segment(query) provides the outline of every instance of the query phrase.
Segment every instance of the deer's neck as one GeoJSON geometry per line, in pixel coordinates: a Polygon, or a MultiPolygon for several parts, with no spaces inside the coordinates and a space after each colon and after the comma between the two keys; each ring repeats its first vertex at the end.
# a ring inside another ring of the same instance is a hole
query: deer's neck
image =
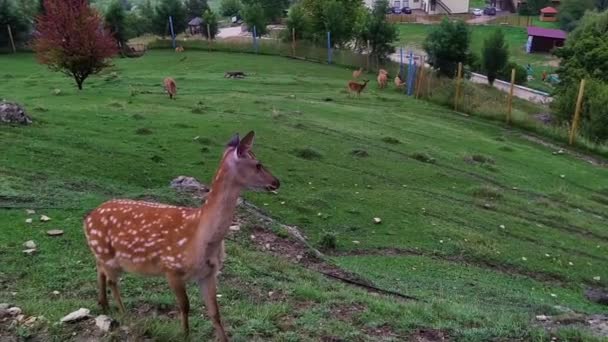
{"type": "Polygon", "coordinates": [[[237,185],[230,174],[221,169],[217,172],[213,182],[205,203],[202,207],[199,225],[196,238],[198,248],[204,249],[209,244],[218,243],[222,241],[228,232],[241,191],[241,187],[237,185]]]}

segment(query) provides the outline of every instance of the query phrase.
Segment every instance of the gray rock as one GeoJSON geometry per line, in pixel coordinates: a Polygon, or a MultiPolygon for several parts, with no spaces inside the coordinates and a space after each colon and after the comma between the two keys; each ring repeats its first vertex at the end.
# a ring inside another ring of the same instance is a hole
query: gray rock
{"type": "Polygon", "coordinates": [[[179,176],[172,180],[170,184],[171,188],[175,189],[176,191],[189,193],[194,195],[195,197],[204,199],[207,195],[210,189],[205,185],[201,183],[193,177],[183,176],[179,176]]]}
{"type": "Polygon", "coordinates": [[[23,244],[23,248],[24,247],[28,249],[35,249],[37,247],[34,241],[33,240],[29,240],[27,241],[23,244]]]}
{"type": "Polygon", "coordinates": [[[73,312],[63,317],[60,321],[64,323],[67,323],[79,321],[90,317],[90,310],[85,308],[80,308],[80,309],[73,312]]]}
{"type": "Polygon", "coordinates": [[[118,322],[109,317],[105,315],[100,315],[95,318],[96,325],[101,331],[106,332],[107,332],[118,326],[118,322]]]}
{"type": "Polygon", "coordinates": [[[593,302],[604,305],[608,305],[608,291],[602,289],[596,288],[589,288],[585,291],[585,295],[587,299],[593,302]]]}
{"type": "Polygon", "coordinates": [[[7,310],[10,306],[10,304],[6,303],[0,303],[0,310],[7,310]]]}
{"type": "Polygon", "coordinates": [[[35,254],[38,251],[34,248],[30,249],[26,249],[22,251],[24,254],[31,255],[35,254]]]}
{"type": "Polygon", "coordinates": [[[0,103],[0,123],[13,123],[25,125],[31,124],[32,122],[31,118],[30,118],[22,107],[16,103],[8,102],[3,99],[0,103]]]}
{"type": "Polygon", "coordinates": [[[7,310],[8,314],[10,314],[12,316],[16,316],[21,314],[22,312],[22,310],[18,307],[12,307],[8,309],[7,310]]]}

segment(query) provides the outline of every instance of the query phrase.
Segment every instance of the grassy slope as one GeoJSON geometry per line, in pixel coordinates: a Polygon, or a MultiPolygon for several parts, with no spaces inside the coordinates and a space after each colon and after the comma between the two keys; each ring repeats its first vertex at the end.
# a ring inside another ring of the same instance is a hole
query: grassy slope
{"type": "MultiPolygon", "coordinates": [[[[524,49],[527,38],[526,29],[521,27],[517,27],[486,25],[471,25],[470,28],[472,33],[471,40],[471,50],[480,57],[484,40],[495,30],[500,27],[504,32],[506,41],[509,45],[510,59],[523,66],[531,64],[533,68],[535,80],[528,83],[528,86],[541,90],[550,91],[551,86],[541,81],[541,76],[544,69],[549,73],[556,69],[548,64],[554,57],[544,54],[527,54],[524,49]]],[[[398,24],[400,43],[402,46],[409,47],[421,50],[423,41],[434,26],[432,25],[410,24],[398,24]]]]}
{"type": "MultiPolygon", "coordinates": [[[[114,73],[89,80],[80,94],[68,80],[35,64],[31,55],[5,56],[0,91],[29,107],[38,123],[29,128],[0,128],[3,152],[0,156],[0,201],[8,206],[73,208],[42,211],[54,219],[50,224],[25,225],[23,210],[0,210],[0,249],[4,266],[0,299],[15,291],[14,301],[33,314],[43,314],[53,321],[77,306],[95,307],[95,277],[92,262],[80,232],[81,215],[107,198],[149,196],[172,202],[179,200],[168,191],[167,183],[178,175],[192,175],[204,181],[211,178],[223,145],[231,133],[255,129],[258,134],[256,153],[284,183],[279,196],[247,193],[247,197],[285,223],[299,225],[315,244],[326,230],[338,235],[339,252],[334,260],[341,266],[364,275],[384,287],[423,298],[428,304],[400,303],[347,289],[248,249],[246,241],[230,242],[230,260],[225,273],[222,304],[233,334],[239,339],[288,339],[294,330],[314,339],[324,336],[363,339],[368,328],[385,324],[402,336],[418,326],[449,329],[451,335],[466,340],[486,340],[491,337],[538,336],[528,321],[536,313],[551,313],[551,305],[563,305],[589,314],[603,310],[582,298],[583,284],[598,283],[591,278],[601,276],[600,285],[608,285],[606,217],[608,194],[608,171],[522,140],[517,133],[492,124],[455,115],[442,108],[406,98],[391,90],[379,92],[373,84],[359,99],[348,98],[343,90],[349,70],[273,57],[227,54],[151,52],[145,58],[117,60],[114,73]],[[332,307],[356,302],[367,308],[349,321],[332,318],[332,307]],[[176,102],[162,96],[161,79],[169,74],[177,80],[179,91],[176,102]],[[22,242],[34,238],[42,251],[33,259],[20,255],[22,242]],[[266,301],[251,294],[278,289],[287,294],[283,302],[266,301]],[[223,71],[238,68],[256,74],[245,80],[224,80],[223,71]],[[67,230],[66,237],[52,241],[44,236],[44,230],[52,226],[67,230]],[[366,252],[389,247],[409,250],[398,257],[366,252]],[[494,161],[483,165],[464,161],[473,154],[488,157],[494,161]],[[430,165],[411,157],[415,153],[429,153],[437,162],[430,165]],[[301,159],[302,148],[320,152],[320,160],[301,159]],[[353,148],[368,151],[368,158],[352,157],[353,148]],[[58,301],[48,294],[57,288],[64,293],[58,301]],[[142,127],[151,130],[149,136],[135,133],[142,127]],[[60,96],[50,95],[53,88],[63,89],[60,96]],[[379,226],[371,223],[374,216],[384,220],[379,226]],[[287,272],[288,280],[276,273],[287,272]]],[[[161,281],[127,276],[124,292],[129,306],[173,304],[173,298],[161,281]]],[[[134,320],[142,333],[164,339],[176,334],[178,325],[170,320],[134,320]]],[[[196,319],[195,333],[210,336],[209,322],[196,319]]],[[[67,330],[53,327],[52,334],[63,337],[67,330]]]]}

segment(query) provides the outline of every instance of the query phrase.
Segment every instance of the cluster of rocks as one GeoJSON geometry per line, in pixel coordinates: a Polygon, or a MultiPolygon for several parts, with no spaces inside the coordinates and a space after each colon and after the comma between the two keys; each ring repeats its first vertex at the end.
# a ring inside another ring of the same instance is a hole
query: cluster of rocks
{"type": "Polygon", "coordinates": [[[3,100],[0,103],[0,123],[17,124],[27,125],[32,123],[31,117],[26,113],[25,109],[16,103],[10,102],[3,100]]]}

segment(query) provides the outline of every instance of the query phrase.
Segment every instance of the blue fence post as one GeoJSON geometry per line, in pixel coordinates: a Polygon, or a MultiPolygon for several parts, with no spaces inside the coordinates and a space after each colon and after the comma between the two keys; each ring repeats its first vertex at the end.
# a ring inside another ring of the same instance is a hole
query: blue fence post
{"type": "Polygon", "coordinates": [[[401,46],[400,51],[400,78],[402,81],[404,76],[405,76],[404,72],[403,59],[403,49],[401,46]]]}
{"type": "Polygon", "coordinates": [[[331,33],[329,30],[327,33],[327,40],[328,58],[328,64],[331,64],[332,62],[332,56],[331,39],[331,33]]]}
{"type": "Polygon", "coordinates": [[[171,32],[172,40],[172,45],[174,49],[176,48],[175,35],[174,31],[173,24],[172,16],[169,16],[170,32],[171,32]]]}
{"type": "Polygon", "coordinates": [[[413,53],[410,49],[409,57],[408,74],[408,80],[407,93],[410,97],[412,95],[412,91],[414,75],[413,59],[413,53]]]}
{"type": "Polygon", "coordinates": [[[257,33],[256,26],[253,26],[253,44],[254,50],[256,54],[258,53],[257,38],[257,33]]]}

